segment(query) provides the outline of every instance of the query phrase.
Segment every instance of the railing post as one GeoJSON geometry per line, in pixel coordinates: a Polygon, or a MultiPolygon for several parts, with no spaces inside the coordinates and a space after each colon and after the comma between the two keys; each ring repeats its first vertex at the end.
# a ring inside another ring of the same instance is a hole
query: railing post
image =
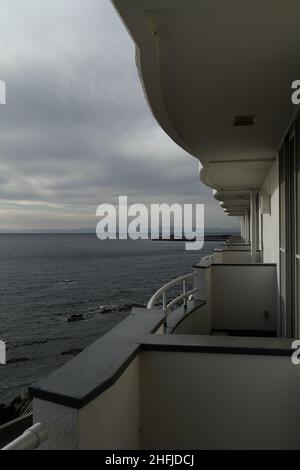
{"type": "Polygon", "coordinates": [[[164,323],[164,331],[166,334],[167,330],[167,301],[166,292],[163,292],[162,299],[163,297],[163,310],[165,318],[164,323]]]}
{"type": "Polygon", "coordinates": [[[187,296],[186,298],[187,290],[187,281],[185,278],[183,281],[183,294],[185,295],[183,303],[184,309],[187,309],[187,296]]]}
{"type": "MultiPolygon", "coordinates": [[[[195,295],[196,299],[194,300],[198,300],[199,296],[199,283],[196,282],[196,278],[198,274],[198,269],[197,271],[181,276],[168,283],[161,288],[152,296],[147,305],[147,309],[150,310],[156,306],[159,299],[162,299],[162,309],[164,313],[164,317],[165,333],[167,330],[168,316],[168,312],[172,307],[176,305],[180,302],[180,305],[183,305],[184,309],[186,310],[188,306],[188,295],[195,295]],[[175,297],[172,301],[168,303],[167,298],[167,293],[170,288],[182,282],[182,292],[179,296],[175,297]],[[189,279],[193,279],[194,283],[194,288],[189,291],[189,279]]],[[[203,299],[200,297],[201,301],[203,299]]]]}

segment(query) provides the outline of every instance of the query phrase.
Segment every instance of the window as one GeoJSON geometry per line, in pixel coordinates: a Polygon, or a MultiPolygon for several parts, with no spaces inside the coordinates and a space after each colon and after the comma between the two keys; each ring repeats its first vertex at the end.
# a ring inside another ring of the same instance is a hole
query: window
{"type": "Polygon", "coordinates": [[[300,156],[298,153],[299,145],[296,144],[298,139],[300,143],[300,126],[298,119],[290,130],[280,151],[279,158],[280,211],[280,289],[281,335],[291,337],[299,337],[299,324],[298,297],[299,287],[298,282],[300,271],[299,259],[297,253],[300,246],[300,230],[298,213],[300,209],[300,199],[298,202],[297,193],[300,193],[300,156]],[[299,177],[298,174],[298,166],[299,168],[299,177]]]}

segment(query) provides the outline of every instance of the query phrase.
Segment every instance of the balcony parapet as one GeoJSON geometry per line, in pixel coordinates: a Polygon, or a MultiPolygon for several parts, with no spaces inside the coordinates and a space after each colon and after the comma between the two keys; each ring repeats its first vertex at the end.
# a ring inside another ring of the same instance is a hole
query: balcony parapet
{"type": "Polygon", "coordinates": [[[251,264],[262,263],[262,254],[261,250],[256,250],[256,259],[254,263],[250,247],[247,245],[232,245],[224,246],[224,245],[214,249],[213,261],[217,263],[222,263],[251,264]]]}
{"type": "Polygon", "coordinates": [[[144,335],[157,332],[163,323],[164,316],[161,310],[133,309],[132,313],[112,330],[94,343],[77,356],[65,364],[60,368],[39,381],[30,387],[30,393],[32,397],[56,403],[73,408],[81,409],[115,383],[122,373],[138,354],[141,347],[141,339],[144,335]]]}
{"type": "Polygon", "coordinates": [[[219,354],[236,354],[291,357],[294,351],[291,346],[293,340],[285,338],[237,337],[195,335],[153,335],[143,338],[142,351],[188,352],[208,353],[219,354]]]}
{"type": "Polygon", "coordinates": [[[45,447],[52,450],[129,449],[196,448],[200,441],[201,449],[217,448],[270,448],[287,448],[299,446],[295,430],[300,414],[297,403],[299,381],[297,368],[291,364],[292,340],[272,338],[246,338],[180,335],[143,334],[140,323],[145,321],[150,312],[141,310],[130,319],[131,325],[139,324],[137,329],[141,336],[128,338],[126,331],[128,325],[119,331],[118,341],[113,344],[114,356],[118,355],[118,368],[122,371],[108,383],[106,377],[114,372],[109,370],[111,348],[104,337],[98,341],[97,350],[90,349],[84,361],[76,359],[71,368],[62,366],[65,390],[60,385],[59,390],[65,397],[72,394],[68,406],[62,406],[52,392],[57,385],[57,372],[51,375],[43,385],[44,397],[34,399],[35,421],[41,420],[49,430],[49,438],[45,447]],[[98,385],[98,393],[79,409],[69,384],[84,383],[91,374],[98,385]],[[125,334],[123,340],[135,343],[135,354],[124,354],[121,330],[125,334]],[[269,419],[276,408],[276,421],[269,419]],[[282,386],[288,389],[284,396],[282,386]],[[99,341],[104,346],[99,348],[99,341]],[[52,389],[49,395],[47,389],[52,389]],[[294,390],[292,395],[288,390],[294,390]]]}

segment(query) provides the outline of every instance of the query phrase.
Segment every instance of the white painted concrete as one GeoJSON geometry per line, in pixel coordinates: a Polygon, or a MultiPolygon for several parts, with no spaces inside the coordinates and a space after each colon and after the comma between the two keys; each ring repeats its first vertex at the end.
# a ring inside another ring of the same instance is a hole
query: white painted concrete
{"type": "Polygon", "coordinates": [[[47,427],[49,434],[48,440],[38,449],[40,450],[78,450],[78,428],[79,424],[78,417],[78,410],[67,407],[54,403],[38,399],[33,399],[33,407],[34,423],[42,423],[47,427]]]}
{"type": "Polygon", "coordinates": [[[211,289],[212,307],[212,321],[213,327],[217,329],[272,330],[276,331],[277,327],[277,289],[276,266],[270,266],[256,265],[250,266],[227,266],[213,266],[212,271],[211,289]]]}
{"type": "Polygon", "coordinates": [[[299,397],[300,389],[300,376],[298,367],[293,365],[289,357],[230,355],[170,352],[143,352],[141,356],[141,441],[143,449],[300,449],[299,429],[300,411],[299,397]]]}
{"type": "Polygon", "coordinates": [[[35,419],[41,420],[49,430],[49,441],[44,448],[73,450],[78,449],[107,449],[111,450],[134,449],[261,449],[300,449],[298,430],[300,411],[298,396],[300,392],[300,376],[298,367],[292,365],[290,357],[184,352],[141,352],[115,384],[80,411],[39,400],[34,400],[35,419]]]}
{"type": "Polygon", "coordinates": [[[251,256],[252,262],[256,263],[257,247],[258,249],[257,238],[257,216],[258,218],[257,209],[257,205],[256,200],[257,196],[257,192],[253,191],[251,194],[250,201],[250,216],[251,248],[251,256]]]}
{"type": "Polygon", "coordinates": [[[228,243],[223,247],[223,251],[250,251],[251,249],[250,245],[236,244],[232,244],[228,243]]]}
{"type": "Polygon", "coordinates": [[[163,335],[165,333],[164,330],[164,325],[161,325],[159,329],[154,333],[157,335],[163,335]]]}
{"type": "Polygon", "coordinates": [[[79,411],[79,450],[121,449],[126,450],[140,449],[140,404],[139,381],[139,358],[136,358],[130,365],[115,384],[90,403],[85,407],[79,411]]]}
{"type": "Polygon", "coordinates": [[[277,317],[278,328],[280,334],[284,334],[284,330],[282,327],[282,323],[280,315],[280,253],[279,249],[280,229],[280,219],[279,215],[280,211],[279,202],[279,157],[277,156],[276,160],[270,170],[266,178],[263,183],[261,190],[265,193],[270,196],[270,214],[262,214],[262,238],[263,260],[265,263],[269,262],[276,263],[277,267],[277,298],[278,302],[277,317]]]}
{"type": "Polygon", "coordinates": [[[245,213],[245,243],[249,243],[250,241],[250,231],[249,216],[249,212],[246,208],[245,213]]]}
{"type": "Polygon", "coordinates": [[[216,263],[222,263],[223,261],[223,251],[216,251],[213,256],[213,262],[216,263]]]}
{"type": "Polygon", "coordinates": [[[244,241],[245,239],[245,219],[244,215],[241,219],[240,223],[241,225],[241,236],[244,241]]]}
{"type": "MultiPolygon", "coordinates": [[[[215,263],[228,263],[247,264],[252,263],[252,253],[248,250],[240,250],[242,251],[234,250],[224,250],[223,252],[219,252],[215,258],[215,263]]],[[[261,253],[257,251],[256,256],[256,262],[260,262],[261,258],[261,253]]]]}
{"type": "Polygon", "coordinates": [[[263,214],[263,261],[266,263],[275,263],[279,264],[279,181],[278,156],[268,174],[262,186],[261,190],[263,191],[271,197],[271,210],[270,214],[263,214]]]}
{"type": "MultiPolygon", "coordinates": [[[[207,304],[182,321],[180,325],[176,330],[175,334],[210,334],[209,328],[214,329],[277,331],[278,295],[276,265],[261,265],[229,264],[227,265],[212,265],[208,268],[199,270],[203,279],[202,298],[207,304]]],[[[251,263],[251,252],[227,252],[217,253],[217,255],[232,254],[238,257],[249,257],[251,263]]]]}
{"type": "MultiPolygon", "coordinates": [[[[41,448],[41,450],[85,450],[90,449],[94,450],[109,449],[140,449],[140,406],[139,383],[139,361],[137,357],[123,373],[114,385],[104,392],[82,409],[78,410],[37,399],[33,400],[34,412],[34,421],[43,423],[49,431],[49,439],[41,448]]],[[[101,376],[98,381],[101,382],[101,376]]]]}
{"type": "Polygon", "coordinates": [[[211,312],[209,306],[206,304],[192,312],[192,313],[188,315],[186,319],[179,324],[174,333],[180,335],[182,334],[187,335],[185,334],[191,335],[196,333],[203,335],[210,335],[212,327],[212,321],[211,312]]]}
{"type": "Polygon", "coordinates": [[[295,107],[291,102],[289,94],[280,93],[298,72],[297,52],[300,47],[296,39],[299,27],[297,19],[300,9],[298,0],[288,0],[284,3],[265,0],[263,10],[258,0],[246,3],[229,0],[225,2],[173,0],[113,0],[137,46],[138,69],[148,101],[157,120],[170,137],[187,151],[200,159],[203,167],[201,177],[204,183],[217,189],[238,191],[259,188],[275,157],[283,136],[295,112],[295,107]],[[239,110],[244,114],[253,113],[258,116],[255,126],[237,128],[231,123],[239,110]],[[216,99],[215,77],[222,77],[222,98],[216,99]],[[249,74],[249,70],[256,70],[259,63],[259,73],[249,74]],[[273,83],[266,94],[267,83],[273,83]],[[239,47],[235,47],[238,39],[239,47]]]}
{"type": "MultiPolygon", "coordinates": [[[[193,279],[193,288],[197,288],[198,290],[194,295],[194,300],[199,301],[207,298],[207,291],[206,286],[207,284],[206,279],[207,273],[207,269],[197,269],[197,268],[193,270],[196,274],[194,278],[193,279]]],[[[209,262],[206,264],[208,265],[211,263],[209,262]]]]}

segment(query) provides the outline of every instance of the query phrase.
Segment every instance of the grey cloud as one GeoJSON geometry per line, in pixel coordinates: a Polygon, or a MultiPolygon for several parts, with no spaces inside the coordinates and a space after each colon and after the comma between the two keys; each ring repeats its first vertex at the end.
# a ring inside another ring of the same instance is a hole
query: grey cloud
{"type": "Polygon", "coordinates": [[[236,225],[226,217],[211,196],[211,191],[199,182],[197,161],[178,148],[160,129],[147,106],[135,68],[133,44],[109,0],[43,0],[42,5],[40,0],[11,0],[2,6],[2,26],[0,36],[1,79],[7,82],[7,106],[0,106],[0,180],[1,228],[17,225],[22,228],[45,226],[61,228],[65,220],[65,228],[95,224],[95,207],[102,202],[113,202],[119,194],[127,194],[132,202],[170,201],[206,203],[209,224],[215,226],[236,225]]]}

